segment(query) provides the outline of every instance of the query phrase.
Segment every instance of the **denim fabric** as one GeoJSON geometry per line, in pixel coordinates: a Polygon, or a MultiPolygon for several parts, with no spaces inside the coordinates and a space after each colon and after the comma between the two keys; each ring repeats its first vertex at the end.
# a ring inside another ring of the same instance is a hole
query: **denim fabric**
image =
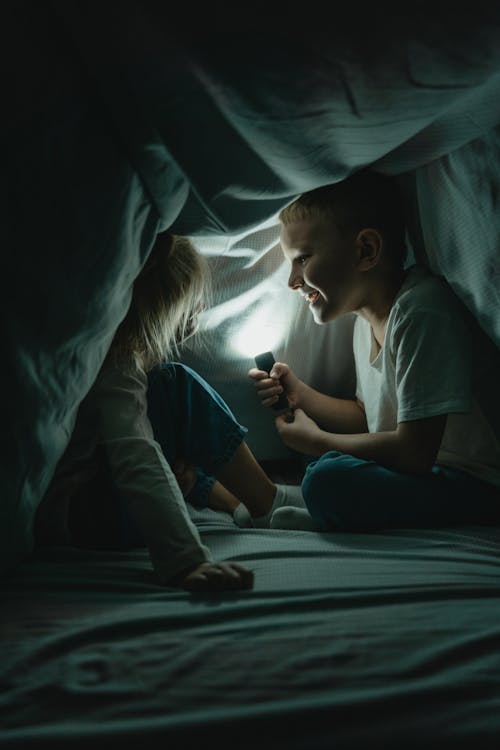
{"type": "MultiPolygon", "coordinates": [[[[155,439],[159,444],[170,466],[180,457],[196,467],[197,481],[185,500],[200,508],[207,506],[209,497],[218,469],[228,462],[248,431],[246,427],[240,425],[227,405],[216,391],[199,375],[189,367],[177,362],[167,362],[153,369],[148,375],[148,414],[155,439]]],[[[141,547],[145,542],[115,490],[115,504],[119,519],[120,547],[125,548],[141,547]]]]}
{"type": "Polygon", "coordinates": [[[197,482],[185,500],[198,507],[206,507],[211,489],[215,481],[214,477],[221,466],[227,463],[247,432],[247,428],[240,425],[227,405],[216,391],[199,375],[189,367],[177,362],[167,362],[153,369],[148,376],[148,413],[154,435],[170,465],[177,459],[182,458],[193,464],[197,470],[197,482]]]}
{"type": "Polygon", "coordinates": [[[306,505],[317,526],[322,530],[367,531],[392,528],[432,528],[470,524],[483,525],[500,523],[500,491],[492,485],[486,483],[463,471],[442,466],[435,466],[429,475],[412,475],[390,470],[372,461],[367,461],[331,450],[307,466],[302,484],[302,491],[306,505]]]}

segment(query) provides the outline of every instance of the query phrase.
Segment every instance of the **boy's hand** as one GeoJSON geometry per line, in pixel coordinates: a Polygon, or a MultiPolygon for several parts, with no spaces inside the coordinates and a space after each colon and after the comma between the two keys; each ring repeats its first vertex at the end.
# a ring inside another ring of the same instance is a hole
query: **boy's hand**
{"type": "Polygon", "coordinates": [[[263,406],[270,407],[278,400],[280,394],[285,391],[288,400],[291,407],[294,408],[298,405],[299,390],[301,382],[286,363],[276,362],[269,374],[254,367],[248,371],[248,375],[254,382],[259,397],[263,406]]]}
{"type": "Polygon", "coordinates": [[[279,434],[284,443],[290,448],[301,453],[308,454],[312,456],[320,455],[322,451],[319,447],[320,438],[323,432],[314,421],[307,416],[303,410],[299,409],[295,409],[293,422],[287,421],[286,415],[281,415],[276,418],[275,423],[279,434]]]}

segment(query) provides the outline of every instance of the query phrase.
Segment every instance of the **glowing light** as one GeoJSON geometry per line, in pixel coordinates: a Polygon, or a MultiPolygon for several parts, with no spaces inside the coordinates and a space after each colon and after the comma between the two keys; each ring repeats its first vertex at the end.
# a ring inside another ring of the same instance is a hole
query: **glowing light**
{"type": "Polygon", "coordinates": [[[239,355],[246,358],[253,358],[255,355],[265,351],[276,349],[282,341],[284,332],[284,325],[279,321],[273,320],[270,310],[260,307],[258,311],[250,315],[248,319],[242,324],[231,338],[230,343],[231,348],[239,355]]]}

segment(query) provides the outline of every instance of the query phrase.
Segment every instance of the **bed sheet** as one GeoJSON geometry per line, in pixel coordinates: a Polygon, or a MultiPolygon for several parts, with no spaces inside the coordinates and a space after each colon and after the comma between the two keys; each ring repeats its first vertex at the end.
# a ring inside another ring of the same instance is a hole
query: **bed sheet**
{"type": "Polygon", "coordinates": [[[195,510],[192,517],[217,558],[237,560],[254,568],[255,590],[214,595],[196,595],[156,585],[145,552],[109,553],[56,549],[25,562],[2,583],[0,747],[104,747],[114,739],[120,748],[136,746],[198,748],[201,743],[220,748],[380,748],[421,747],[431,741],[443,748],[496,748],[500,734],[500,529],[470,528],[366,534],[350,534],[237,529],[227,514],[195,510]]]}

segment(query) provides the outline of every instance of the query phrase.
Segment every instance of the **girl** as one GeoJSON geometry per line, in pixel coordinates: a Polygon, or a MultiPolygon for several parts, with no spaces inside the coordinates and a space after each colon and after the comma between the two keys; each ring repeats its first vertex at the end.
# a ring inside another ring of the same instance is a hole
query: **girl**
{"type": "Polygon", "coordinates": [[[203,258],[188,239],[161,232],[135,284],[129,311],[118,329],[96,381],[79,408],[74,431],[37,514],[35,531],[38,545],[67,544],[97,548],[128,548],[146,545],[159,582],[192,590],[252,589],[253,571],[235,562],[214,561],[190,517],[184,500],[231,512],[241,507],[246,515],[259,519],[268,508],[292,504],[283,486],[274,484],[261,468],[243,439],[247,429],[239,424],[220,396],[193,370],[177,362],[166,361],[193,331],[197,313],[202,307],[207,269],[203,258]]]}

